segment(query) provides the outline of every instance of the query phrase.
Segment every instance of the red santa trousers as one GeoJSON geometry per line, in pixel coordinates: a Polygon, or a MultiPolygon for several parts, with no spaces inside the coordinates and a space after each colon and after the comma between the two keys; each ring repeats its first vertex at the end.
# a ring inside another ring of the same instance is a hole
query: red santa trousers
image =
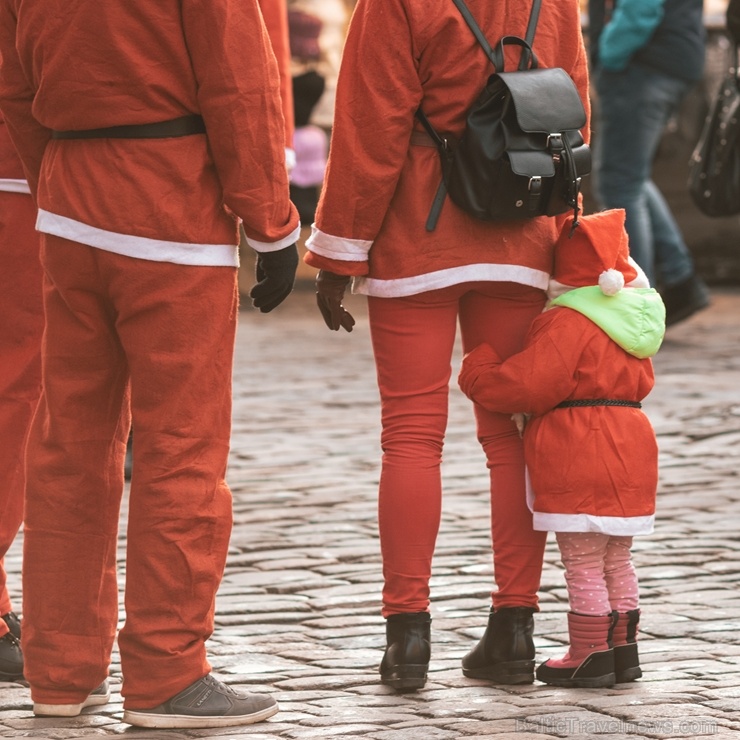
{"type": "Polygon", "coordinates": [[[236,268],[182,265],[134,259],[46,235],[42,237],[46,326],[42,351],[43,392],[27,443],[28,479],[24,542],[23,600],[25,673],[36,703],[79,703],[106,677],[118,619],[117,545],[125,450],[131,415],[135,431],[133,470],[129,501],[126,546],[125,621],[119,636],[125,707],[155,707],[210,671],[204,644],[213,629],[214,600],[223,572],[232,522],[231,494],[224,480],[230,443],[232,365],[238,304],[236,268]]]}
{"type": "MultiPolygon", "coordinates": [[[[384,576],[383,615],[428,610],[431,564],[440,522],[442,496],[440,467],[448,413],[448,396],[456,328],[459,319],[464,352],[486,341],[505,359],[522,349],[526,331],[545,303],[543,291],[512,283],[479,282],[462,284],[403,298],[369,298],[369,318],[381,399],[383,457],[379,497],[379,524],[384,576]]],[[[547,533],[533,531],[531,514],[526,505],[523,444],[510,414],[496,414],[476,406],[477,431],[490,473],[493,556],[496,589],[492,594],[493,607],[536,606],[547,533]]]]}
{"type": "MultiPolygon", "coordinates": [[[[30,195],[20,193],[0,192],[0,321],[0,560],[4,557],[16,535],[22,520],[25,482],[23,460],[28,428],[40,394],[40,352],[43,327],[43,312],[41,292],[42,274],[39,256],[39,240],[35,228],[36,210],[30,195]]],[[[5,571],[0,563],[0,616],[12,610],[5,571]]],[[[0,620],[0,637],[7,633],[7,625],[0,620]]]]}

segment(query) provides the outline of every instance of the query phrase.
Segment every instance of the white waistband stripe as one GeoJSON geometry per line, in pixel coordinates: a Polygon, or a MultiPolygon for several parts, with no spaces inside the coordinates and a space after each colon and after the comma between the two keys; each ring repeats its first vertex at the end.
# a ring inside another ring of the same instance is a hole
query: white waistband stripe
{"type": "Polygon", "coordinates": [[[401,297],[444,288],[452,285],[469,282],[512,282],[544,290],[548,287],[549,275],[542,271],[517,265],[483,263],[455,267],[410,277],[390,280],[382,280],[366,277],[355,277],[353,285],[353,293],[379,297],[401,297]]]}
{"type": "Polygon", "coordinates": [[[198,244],[175,242],[130,235],[109,231],[92,226],[73,219],[57,215],[44,210],[39,210],[36,226],[38,231],[122,255],[146,260],[189,265],[238,267],[239,261],[237,245],[221,244],[198,244]]]}
{"type": "Polygon", "coordinates": [[[6,192],[30,194],[30,189],[26,180],[22,179],[18,179],[0,178],[0,191],[6,192]]]}

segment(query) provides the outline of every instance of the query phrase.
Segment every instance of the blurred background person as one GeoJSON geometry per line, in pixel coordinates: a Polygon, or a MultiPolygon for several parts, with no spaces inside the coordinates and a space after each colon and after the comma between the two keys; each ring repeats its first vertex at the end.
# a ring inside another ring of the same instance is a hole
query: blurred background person
{"type": "Polygon", "coordinates": [[[690,90],[702,77],[705,54],[705,37],[702,0],[589,0],[589,41],[593,83],[598,101],[593,122],[594,146],[593,186],[598,201],[605,208],[625,208],[627,215],[626,225],[632,255],[661,294],[666,306],[666,325],[683,320],[709,305],[708,288],[695,270],[692,257],[668,204],[652,179],[653,162],[666,125],[690,90]]]}

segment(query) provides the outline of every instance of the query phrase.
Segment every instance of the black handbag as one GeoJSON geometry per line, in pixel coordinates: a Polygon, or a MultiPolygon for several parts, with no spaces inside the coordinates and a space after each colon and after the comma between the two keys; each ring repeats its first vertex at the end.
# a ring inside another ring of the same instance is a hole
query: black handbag
{"type": "Polygon", "coordinates": [[[693,152],[689,165],[689,176],[688,187],[691,198],[701,212],[710,217],[732,216],[740,213],[740,83],[738,67],[738,46],[733,44],[734,64],[728,69],[711,107],[698,142],[693,152]]]}
{"type": "Polygon", "coordinates": [[[537,58],[532,48],[541,1],[534,0],[525,39],[506,35],[492,49],[463,0],[453,0],[496,70],[468,112],[465,132],[460,139],[436,132],[421,109],[416,114],[439,151],[443,177],[426,224],[428,232],[434,229],[446,194],[458,206],[476,218],[493,221],[523,220],[541,216],[553,216],[573,208],[577,218],[580,178],[591,170],[591,156],[580,132],[586,121],[585,109],[572,78],[561,68],[538,68],[537,58]],[[506,72],[504,68],[504,50],[507,45],[519,45],[522,50],[518,71],[506,72]]]}

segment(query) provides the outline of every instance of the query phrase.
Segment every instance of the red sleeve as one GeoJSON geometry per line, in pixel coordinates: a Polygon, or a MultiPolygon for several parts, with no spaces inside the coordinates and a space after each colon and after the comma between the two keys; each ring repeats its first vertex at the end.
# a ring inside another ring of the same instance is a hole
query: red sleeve
{"type": "Polygon", "coordinates": [[[183,0],[183,28],[198,85],[198,101],[206,126],[209,144],[223,189],[225,205],[242,219],[248,243],[259,251],[268,251],[287,246],[297,240],[299,225],[298,213],[290,201],[285,156],[285,134],[277,64],[257,0],[183,0]]]}
{"type": "Polygon", "coordinates": [[[16,49],[16,29],[17,23],[16,2],[7,1],[0,3],[0,104],[11,138],[21,160],[32,195],[36,196],[42,159],[51,134],[50,130],[40,125],[32,114],[34,91],[23,73],[16,49]]]}
{"type": "Polygon", "coordinates": [[[531,335],[524,350],[502,361],[491,348],[484,345],[474,350],[464,357],[459,378],[460,387],[469,398],[490,411],[502,413],[519,413],[541,414],[553,408],[571,394],[577,385],[576,370],[579,355],[568,351],[568,347],[578,347],[579,337],[567,336],[568,342],[562,342],[557,329],[554,335],[548,330],[539,332],[535,330],[531,335]]]}
{"type": "Polygon", "coordinates": [[[315,253],[308,250],[304,256],[304,262],[310,266],[317,269],[329,271],[339,275],[360,276],[365,276],[368,272],[368,265],[367,261],[360,262],[354,261],[335,260],[315,253]]]}
{"type": "Polygon", "coordinates": [[[420,104],[422,93],[409,20],[404,0],[359,0],[350,23],[338,79],[332,139],[326,178],[315,221],[319,230],[328,235],[356,240],[374,240],[385,218],[408,152],[415,111],[420,104]]]}

